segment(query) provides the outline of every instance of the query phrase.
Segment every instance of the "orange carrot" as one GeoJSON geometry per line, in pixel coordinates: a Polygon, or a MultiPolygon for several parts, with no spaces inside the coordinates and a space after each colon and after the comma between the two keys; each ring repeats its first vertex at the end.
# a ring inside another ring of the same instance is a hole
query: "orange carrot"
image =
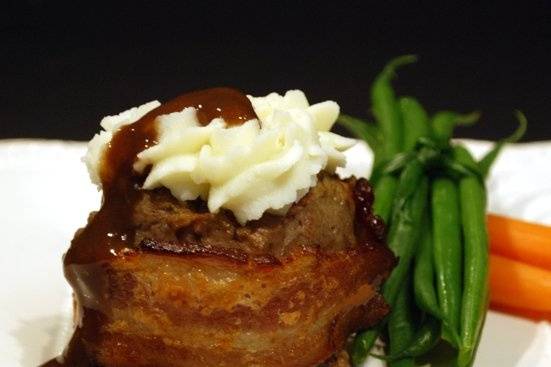
{"type": "Polygon", "coordinates": [[[487,224],[490,242],[490,252],[547,269],[551,271],[551,227],[526,222],[511,218],[490,214],[487,217],[487,224]]]}
{"type": "Polygon", "coordinates": [[[518,316],[536,321],[540,321],[545,320],[551,321],[551,312],[542,312],[525,309],[521,308],[517,308],[509,307],[493,303],[491,303],[490,308],[495,311],[511,314],[518,316]]]}
{"type": "Polygon", "coordinates": [[[551,270],[547,270],[533,266],[497,255],[492,254],[490,257],[490,299],[492,304],[504,307],[522,309],[540,312],[544,313],[551,312],[551,270]]]}

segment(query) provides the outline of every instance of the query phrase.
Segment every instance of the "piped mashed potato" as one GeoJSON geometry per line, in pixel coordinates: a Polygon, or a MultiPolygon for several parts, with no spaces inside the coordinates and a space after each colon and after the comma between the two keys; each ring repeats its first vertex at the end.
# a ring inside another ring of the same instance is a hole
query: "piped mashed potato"
{"type": "MultiPolygon", "coordinates": [[[[203,126],[198,121],[195,108],[189,107],[177,112],[157,117],[158,144],[139,153],[134,168],[138,172],[143,172],[145,167],[152,166],[143,185],[144,190],[165,187],[180,201],[192,200],[200,197],[207,202],[209,210],[214,213],[223,208],[230,210],[241,224],[258,219],[266,212],[284,215],[290,206],[304,196],[317,182],[317,174],[323,170],[331,172],[345,164],[345,157],[342,152],[355,144],[355,140],[342,137],[329,131],[339,115],[339,107],[333,100],[310,105],[302,91],[292,90],[282,95],[272,93],[264,97],[248,97],[258,118],[250,120],[238,126],[227,126],[223,118],[217,118],[203,126]]],[[[85,158],[92,180],[100,186],[99,168],[102,155],[116,130],[137,120],[160,103],[154,101],[114,116],[105,117],[100,124],[105,129],[91,140],[85,158]]]]}

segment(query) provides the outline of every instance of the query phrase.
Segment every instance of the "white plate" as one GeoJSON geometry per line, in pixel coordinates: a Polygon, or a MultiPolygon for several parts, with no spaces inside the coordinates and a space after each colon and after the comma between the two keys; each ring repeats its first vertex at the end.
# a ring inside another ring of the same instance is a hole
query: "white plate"
{"type": "MultiPolygon", "coordinates": [[[[2,282],[0,297],[0,367],[33,367],[59,354],[71,333],[71,292],[62,274],[61,256],[67,248],[75,230],[85,224],[88,213],[99,207],[100,195],[89,181],[84,165],[79,161],[85,150],[83,143],[44,141],[0,141],[0,237],[2,245],[0,260],[0,278],[2,282]]],[[[551,171],[548,167],[551,157],[551,143],[534,143],[508,147],[500,157],[489,180],[490,198],[490,210],[501,213],[551,225],[551,171]]],[[[545,323],[538,323],[490,311],[475,366],[526,367],[551,367],[551,327],[545,323]]],[[[349,171],[361,175],[367,174],[371,156],[364,146],[360,145],[349,151],[349,171]]],[[[479,155],[489,148],[488,143],[471,141],[467,143],[475,154],[479,155]]],[[[370,361],[369,366],[378,366],[378,361],[370,361]]]]}

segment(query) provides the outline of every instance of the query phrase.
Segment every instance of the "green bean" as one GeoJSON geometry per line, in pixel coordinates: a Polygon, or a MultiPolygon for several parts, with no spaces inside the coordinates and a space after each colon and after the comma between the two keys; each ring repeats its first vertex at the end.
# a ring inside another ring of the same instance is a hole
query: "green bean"
{"type": "Polygon", "coordinates": [[[442,317],[437,298],[434,283],[433,245],[432,242],[432,232],[430,216],[430,211],[425,211],[419,250],[416,252],[414,270],[414,293],[417,306],[422,310],[431,315],[439,319],[443,318],[442,317]]]}
{"type": "Polygon", "coordinates": [[[366,358],[374,344],[380,332],[380,326],[360,332],[356,335],[353,341],[349,352],[351,360],[353,366],[361,366],[364,362],[366,358]]]}
{"type": "MultiPolygon", "coordinates": [[[[399,108],[390,82],[396,70],[399,66],[414,62],[417,58],[412,55],[407,55],[395,59],[388,63],[383,70],[376,78],[371,89],[371,96],[373,111],[380,129],[383,141],[381,152],[378,155],[382,161],[391,160],[395,154],[400,152],[402,148],[401,118],[399,108]]],[[[396,177],[389,175],[383,175],[375,183],[375,198],[373,206],[374,213],[381,217],[387,224],[393,208],[394,195],[398,185],[396,177]]],[[[371,349],[381,329],[371,329],[357,334],[352,346],[351,358],[354,365],[361,364],[371,349]]]]}
{"type": "Polygon", "coordinates": [[[356,138],[361,139],[366,141],[370,147],[379,145],[382,141],[379,130],[378,130],[377,126],[372,123],[362,119],[352,116],[346,114],[340,113],[337,119],[337,123],[341,125],[356,137],[356,138]]]}
{"type": "Polygon", "coordinates": [[[341,113],[337,119],[337,123],[349,131],[353,136],[366,142],[373,153],[373,167],[372,171],[376,170],[380,166],[382,158],[382,137],[378,127],[376,125],[352,116],[341,113]]]}
{"type": "Polygon", "coordinates": [[[430,127],[427,114],[421,104],[415,99],[411,97],[401,97],[399,100],[399,105],[403,122],[404,139],[403,147],[405,151],[412,151],[421,137],[430,137],[430,127]]]}
{"type": "MultiPolygon", "coordinates": [[[[399,258],[399,262],[385,283],[383,287],[382,293],[386,301],[391,305],[395,303],[397,294],[408,273],[416,242],[421,220],[422,213],[424,212],[428,194],[428,178],[422,177],[420,183],[414,186],[416,189],[413,195],[407,201],[405,206],[396,216],[389,234],[388,239],[389,246],[399,258]]],[[[360,365],[365,359],[369,351],[373,345],[380,331],[379,327],[357,334],[352,346],[351,354],[351,358],[354,365],[360,365]]],[[[408,183],[403,181],[403,186],[408,183]]],[[[401,179],[404,175],[402,172],[401,179]]],[[[409,173],[407,176],[411,177],[409,173]]]]}
{"type": "Polygon", "coordinates": [[[467,114],[459,114],[455,112],[447,111],[443,111],[436,113],[431,122],[433,135],[436,141],[443,145],[449,144],[449,141],[452,136],[454,128],[458,125],[470,125],[478,121],[480,114],[479,112],[474,112],[467,114]]]}
{"type": "Polygon", "coordinates": [[[444,322],[442,337],[453,345],[457,347],[455,337],[458,329],[461,309],[461,276],[462,256],[461,233],[458,191],[456,184],[448,178],[438,177],[433,180],[431,204],[432,209],[434,262],[436,271],[436,279],[438,298],[444,322]]]}
{"type": "Polygon", "coordinates": [[[395,305],[398,293],[406,278],[414,252],[414,248],[419,229],[418,223],[424,210],[428,189],[428,182],[426,178],[422,177],[423,167],[418,160],[413,160],[407,164],[401,174],[398,186],[396,190],[397,194],[394,199],[392,224],[388,239],[389,246],[393,251],[395,255],[399,258],[399,262],[383,286],[383,295],[389,304],[395,305]]]}
{"type": "Polygon", "coordinates": [[[410,344],[399,352],[395,354],[391,354],[387,356],[383,356],[382,359],[390,360],[390,361],[407,357],[409,358],[421,356],[433,349],[440,339],[440,332],[441,326],[438,320],[429,316],[414,335],[410,344]]]}
{"type": "Polygon", "coordinates": [[[492,165],[502,149],[507,143],[511,143],[520,140],[526,131],[527,125],[527,120],[524,114],[520,111],[516,109],[515,114],[519,123],[519,125],[512,135],[508,137],[497,142],[491,150],[482,158],[478,164],[483,177],[487,176],[492,165]]]}
{"type": "MultiPolygon", "coordinates": [[[[461,310],[461,326],[460,330],[461,346],[458,357],[458,363],[459,367],[471,366],[479,341],[485,318],[488,301],[488,239],[485,221],[485,208],[486,202],[485,189],[482,183],[477,177],[470,175],[461,179],[459,185],[462,220],[462,227],[464,235],[464,292],[461,310]]],[[[454,154],[457,160],[464,164],[473,164],[474,160],[466,149],[458,146],[454,148],[454,154]]]]}
{"type": "MultiPolygon", "coordinates": [[[[371,89],[371,99],[374,113],[382,136],[383,142],[381,150],[378,155],[377,165],[373,165],[376,170],[379,162],[391,159],[402,150],[402,125],[399,107],[393,90],[390,82],[395,73],[395,71],[399,66],[411,63],[415,61],[417,57],[410,55],[406,55],[397,58],[388,63],[380,74],[376,78],[371,89]]],[[[395,177],[388,175],[382,177],[375,182],[375,193],[374,212],[387,222],[392,210],[392,202],[397,184],[395,177]]]]}
{"type": "Polygon", "coordinates": [[[337,123],[342,126],[352,134],[356,138],[364,140],[372,150],[377,149],[382,143],[382,138],[378,127],[374,124],[356,117],[340,113],[337,120],[337,123]]]}
{"type": "Polygon", "coordinates": [[[387,224],[390,217],[390,213],[392,212],[392,204],[394,199],[394,195],[398,186],[398,181],[396,177],[390,176],[382,176],[375,185],[375,199],[373,202],[373,212],[383,219],[387,224]]]}
{"type": "MultiPolygon", "coordinates": [[[[393,202],[391,223],[397,221],[397,217],[401,214],[406,204],[415,192],[424,173],[424,165],[417,159],[411,159],[405,166],[400,175],[398,184],[393,202]]],[[[396,227],[391,227],[389,238],[392,236],[392,232],[396,227]]],[[[420,233],[420,229],[418,229],[418,233],[420,233]]]]}
{"type": "MultiPolygon", "coordinates": [[[[410,288],[410,279],[406,279],[398,293],[395,303],[389,318],[387,327],[389,336],[390,343],[389,354],[396,354],[406,348],[411,344],[415,331],[413,316],[411,311],[410,288]]],[[[396,359],[389,364],[390,367],[405,367],[414,366],[414,361],[410,358],[403,358],[399,359],[396,359]]]]}
{"type": "Polygon", "coordinates": [[[416,159],[404,169],[400,178],[400,186],[414,185],[415,190],[412,196],[409,197],[401,209],[396,211],[393,217],[393,222],[388,237],[388,244],[390,248],[399,259],[398,265],[394,269],[386,281],[383,286],[383,295],[389,304],[393,305],[400,287],[406,278],[415,250],[416,245],[420,231],[422,215],[425,209],[428,193],[428,180],[425,176],[417,177],[413,174],[408,172],[408,170],[422,172],[422,167],[416,159]],[[405,179],[413,178],[416,181],[406,181],[405,179]]]}
{"type": "Polygon", "coordinates": [[[376,185],[380,178],[386,175],[389,176],[394,176],[401,171],[412,159],[416,158],[417,154],[413,152],[403,152],[395,155],[393,159],[382,162],[371,171],[370,181],[376,185]]]}
{"type": "Polygon", "coordinates": [[[388,63],[380,74],[376,78],[371,89],[371,97],[373,112],[382,134],[384,144],[383,159],[390,159],[402,150],[403,139],[402,124],[399,107],[393,90],[391,84],[391,80],[395,74],[395,70],[399,67],[416,61],[416,57],[412,55],[406,55],[397,58],[388,63]]]}

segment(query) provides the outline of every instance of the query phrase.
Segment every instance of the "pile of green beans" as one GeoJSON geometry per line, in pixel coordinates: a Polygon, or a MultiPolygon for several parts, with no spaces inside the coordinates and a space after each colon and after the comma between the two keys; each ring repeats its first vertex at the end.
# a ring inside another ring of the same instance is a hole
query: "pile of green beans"
{"type": "Polygon", "coordinates": [[[524,116],[518,110],[519,129],[510,137],[500,142],[478,163],[463,146],[451,142],[455,126],[472,124],[478,120],[479,113],[461,114],[450,111],[442,111],[429,116],[421,104],[412,97],[397,97],[391,84],[397,68],[417,61],[414,55],[405,55],[397,58],[388,63],[371,86],[371,102],[375,123],[369,123],[357,118],[341,114],[338,121],[354,135],[367,143],[374,153],[374,165],[370,180],[376,190],[373,211],[387,223],[387,243],[400,260],[382,287],[382,293],[392,310],[389,316],[373,328],[357,333],[349,349],[351,360],[355,367],[363,364],[378,337],[386,342],[386,355],[378,357],[386,360],[390,367],[406,367],[429,363],[435,347],[440,344],[447,344],[456,351],[445,365],[464,367],[472,366],[485,318],[488,299],[488,241],[485,221],[486,191],[483,181],[504,143],[518,140],[523,134],[527,124],[524,116]]]}

